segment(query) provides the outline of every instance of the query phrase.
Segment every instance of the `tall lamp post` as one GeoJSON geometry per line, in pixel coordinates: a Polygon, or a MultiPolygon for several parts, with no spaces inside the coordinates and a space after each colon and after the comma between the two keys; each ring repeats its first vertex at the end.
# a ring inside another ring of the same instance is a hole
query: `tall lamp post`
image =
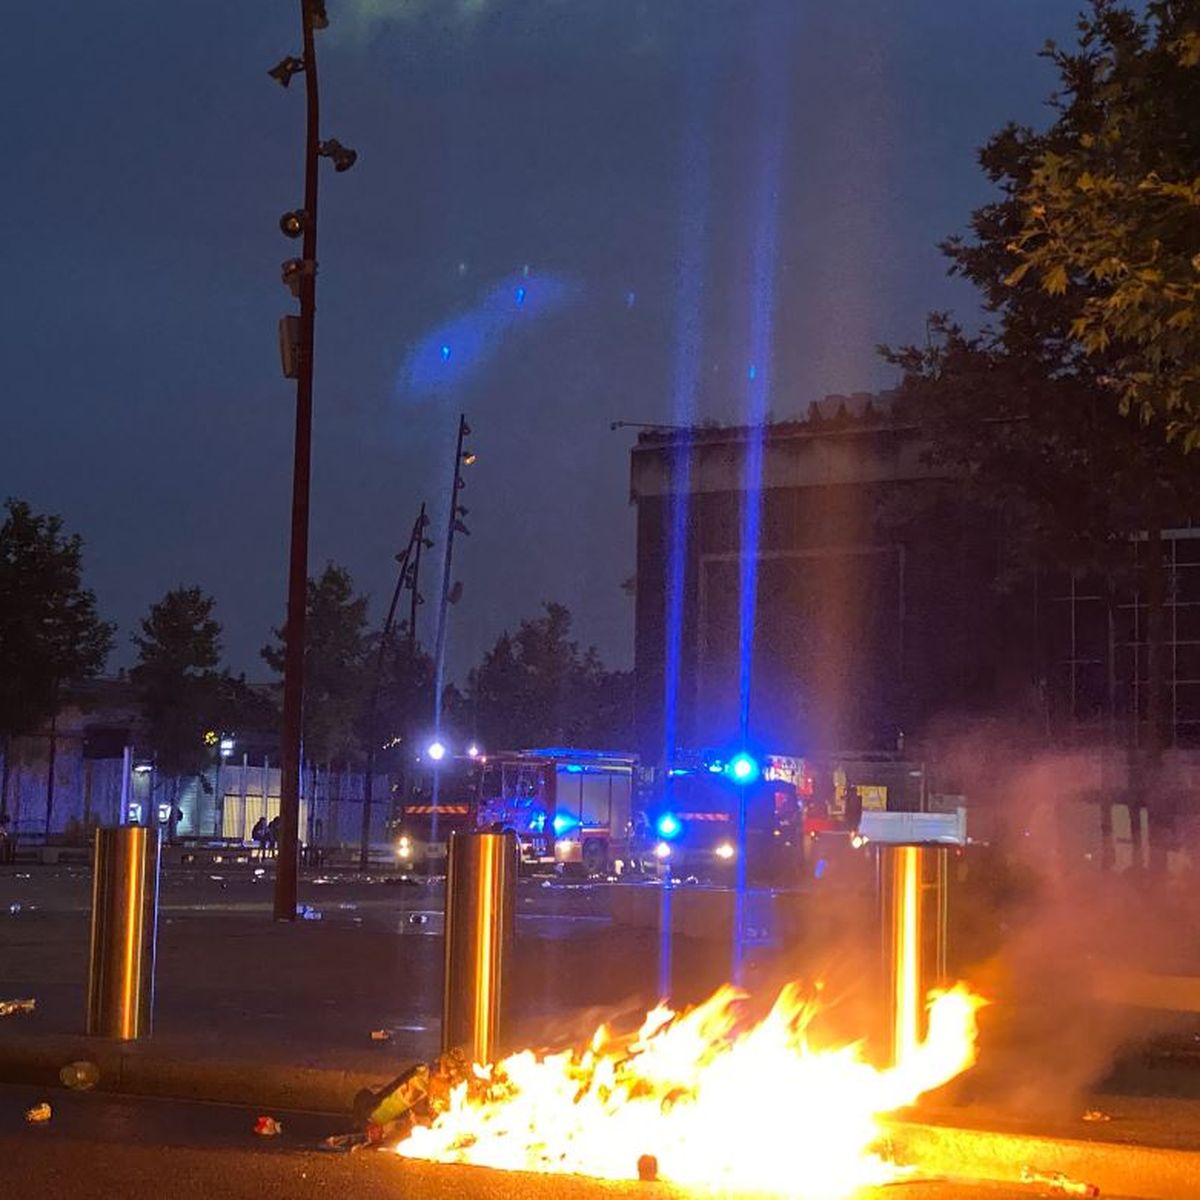
{"type": "MultiPolygon", "coordinates": [[[[461,414],[458,429],[452,483],[449,500],[443,570],[435,643],[434,686],[434,731],[437,744],[445,745],[442,735],[442,698],[444,682],[445,653],[449,605],[457,600],[458,585],[452,594],[451,584],[452,562],[455,534],[468,535],[469,531],[463,522],[468,510],[459,503],[459,492],[465,485],[461,469],[476,462],[476,455],[464,447],[465,438],[471,433],[465,414],[461,414]]],[[[437,840],[437,806],[439,794],[439,772],[434,764],[432,788],[433,807],[431,839],[437,840]]]]}
{"type": "Polygon", "coordinates": [[[366,769],[360,839],[359,869],[365,872],[369,865],[370,834],[376,752],[379,743],[378,708],[388,650],[390,649],[397,611],[403,590],[408,586],[413,592],[413,612],[419,602],[417,573],[421,548],[434,545],[423,533],[429,521],[423,503],[405,549],[395,556],[399,565],[397,580],[380,638],[368,706],[366,769]]]}
{"type": "Polygon", "coordinates": [[[304,74],[306,89],[306,134],[304,150],[304,207],[282,215],[279,228],[289,238],[302,240],[302,257],[283,263],[282,280],[299,302],[300,315],[286,314],[280,321],[280,344],[284,375],[297,381],[290,551],[286,616],[281,751],[281,822],[274,903],[274,919],[295,921],[298,883],[299,808],[303,707],[315,316],[315,284],[317,264],[318,157],[329,157],[338,173],[350,169],[358,155],[335,140],[320,141],[318,80],[314,31],[328,26],[324,0],[300,0],[303,48],[302,57],[287,56],[267,73],[286,88],[295,74],[304,74]]]}

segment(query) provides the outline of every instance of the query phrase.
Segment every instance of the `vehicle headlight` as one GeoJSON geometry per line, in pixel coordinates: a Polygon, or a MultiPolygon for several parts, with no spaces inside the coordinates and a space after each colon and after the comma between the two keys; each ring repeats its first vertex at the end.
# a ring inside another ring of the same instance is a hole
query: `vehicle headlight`
{"type": "Polygon", "coordinates": [[[716,857],[723,860],[729,860],[733,858],[735,854],[734,846],[728,842],[722,842],[716,846],[715,851],[716,857]]]}
{"type": "Polygon", "coordinates": [[[401,836],[398,840],[396,849],[397,857],[406,858],[410,856],[412,851],[411,839],[407,836],[401,836]]]}
{"type": "Polygon", "coordinates": [[[657,858],[661,860],[665,860],[669,858],[671,854],[671,848],[669,844],[664,841],[657,843],[654,849],[654,853],[657,858]]]}

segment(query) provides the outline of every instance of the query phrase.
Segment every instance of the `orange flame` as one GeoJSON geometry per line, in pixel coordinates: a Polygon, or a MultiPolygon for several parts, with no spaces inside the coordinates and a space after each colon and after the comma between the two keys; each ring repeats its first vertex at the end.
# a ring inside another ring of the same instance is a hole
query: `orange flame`
{"type": "Polygon", "coordinates": [[[890,1068],[879,1069],[866,1062],[857,1043],[819,1051],[809,1044],[808,1031],[815,1010],[796,985],[783,988],[768,1015],[752,1027],[738,1031],[742,994],[727,986],[684,1015],[661,1006],[650,1012],[633,1042],[620,1044],[602,1025],[586,1050],[538,1056],[529,1050],[513,1055],[492,1068],[476,1067],[477,1086],[456,1085],[444,1110],[398,1145],[405,1157],[538,1172],[576,1174],[615,1180],[637,1178],[639,1157],[654,1155],[659,1178],[688,1186],[770,1192],[804,1200],[837,1200],[864,1186],[888,1182],[903,1173],[876,1152],[882,1136],[879,1118],[953,1078],[975,1062],[976,1012],[983,1002],[963,985],[930,998],[927,1035],[890,1068]]]}

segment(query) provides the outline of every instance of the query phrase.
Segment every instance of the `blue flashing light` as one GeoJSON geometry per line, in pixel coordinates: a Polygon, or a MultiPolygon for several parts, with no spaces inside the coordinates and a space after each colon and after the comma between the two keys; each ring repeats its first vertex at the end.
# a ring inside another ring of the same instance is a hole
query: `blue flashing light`
{"type": "Polygon", "coordinates": [[[670,768],[667,773],[669,777],[680,777],[689,775],[691,773],[689,769],[685,768],[670,768]]]}
{"type": "Polygon", "coordinates": [[[759,763],[749,754],[743,752],[734,756],[727,765],[726,771],[736,784],[746,785],[757,779],[760,773],[759,763]]]}
{"type": "Polygon", "coordinates": [[[708,765],[708,771],[713,774],[721,774],[725,769],[725,765],[719,761],[714,761],[708,765]]]}
{"type": "Polygon", "coordinates": [[[440,355],[442,362],[448,362],[451,356],[451,347],[447,344],[442,344],[440,348],[440,355]]]}
{"type": "Polygon", "coordinates": [[[678,817],[671,813],[664,813],[657,819],[656,826],[658,834],[665,839],[672,839],[680,833],[682,825],[678,817]]]}
{"type": "Polygon", "coordinates": [[[546,821],[546,814],[540,811],[535,813],[530,817],[529,826],[531,832],[538,833],[544,832],[546,821]]]}
{"type": "Polygon", "coordinates": [[[565,772],[575,774],[582,773],[584,769],[580,764],[568,764],[565,768],[565,772]]]}
{"type": "Polygon", "coordinates": [[[518,286],[515,290],[514,295],[515,301],[518,307],[522,306],[524,304],[526,297],[526,290],[524,286],[518,286]]]}
{"type": "Polygon", "coordinates": [[[579,820],[570,813],[562,812],[557,812],[553,818],[552,824],[555,835],[561,836],[562,835],[579,824],[579,820]]]}

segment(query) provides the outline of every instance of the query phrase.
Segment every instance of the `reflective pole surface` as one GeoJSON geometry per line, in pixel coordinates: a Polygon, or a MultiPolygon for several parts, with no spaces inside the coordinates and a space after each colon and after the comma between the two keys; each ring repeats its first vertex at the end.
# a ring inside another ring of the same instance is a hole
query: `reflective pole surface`
{"type": "Polygon", "coordinates": [[[503,1055],[514,937],[518,859],[516,834],[467,831],[451,834],[445,905],[445,969],[442,1036],[442,1051],[459,1050],[474,1062],[488,1065],[503,1055]]]}
{"type": "Polygon", "coordinates": [[[946,948],[948,855],[945,847],[933,845],[878,845],[878,881],[882,934],[883,986],[887,1018],[886,1022],[888,1061],[898,1065],[916,1049],[924,1035],[924,1012],[928,991],[946,981],[946,948]]]}
{"type": "Polygon", "coordinates": [[[86,1034],[123,1040],[133,1040],[151,1033],[153,1005],[160,848],[159,829],[133,825],[96,829],[93,862],[93,887],[86,1034]]]}

